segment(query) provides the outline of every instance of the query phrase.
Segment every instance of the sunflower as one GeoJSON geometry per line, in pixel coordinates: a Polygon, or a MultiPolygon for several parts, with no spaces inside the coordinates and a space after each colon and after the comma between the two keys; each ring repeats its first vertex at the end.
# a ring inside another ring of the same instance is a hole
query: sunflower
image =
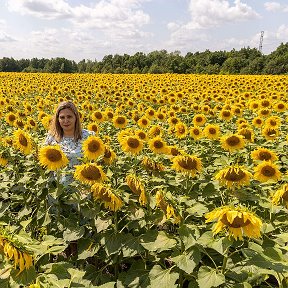
{"type": "Polygon", "coordinates": [[[241,149],[244,148],[245,144],[244,138],[242,135],[236,134],[233,134],[229,135],[225,135],[220,138],[220,141],[222,146],[224,150],[231,152],[233,152],[241,149]]]}
{"type": "Polygon", "coordinates": [[[116,211],[120,209],[123,205],[123,202],[120,197],[113,193],[109,187],[105,186],[104,185],[99,183],[96,183],[92,185],[91,189],[93,197],[96,200],[100,200],[105,203],[104,204],[105,208],[106,208],[112,211],[116,211]]]}
{"type": "Polygon", "coordinates": [[[32,151],[32,145],[33,147],[32,142],[33,144],[31,136],[27,133],[19,129],[13,133],[13,140],[14,146],[26,155],[30,154],[32,151]]]}
{"type": "Polygon", "coordinates": [[[208,124],[203,130],[203,135],[209,139],[216,140],[220,137],[220,126],[216,124],[208,124]]]}
{"type": "Polygon", "coordinates": [[[0,166],[4,167],[8,164],[8,160],[7,159],[0,156],[0,166]]]}
{"type": "Polygon", "coordinates": [[[191,127],[189,130],[189,133],[190,135],[195,141],[201,139],[203,135],[203,131],[199,128],[201,127],[193,126],[195,127],[191,127]]]}
{"type": "Polygon", "coordinates": [[[143,116],[137,121],[138,126],[142,128],[146,128],[149,127],[150,123],[150,121],[147,117],[143,116]]]}
{"type": "Polygon", "coordinates": [[[165,218],[168,220],[173,217],[175,225],[176,224],[179,223],[179,222],[181,219],[180,215],[176,215],[175,209],[174,208],[165,198],[164,194],[162,190],[158,190],[156,193],[156,206],[160,208],[164,213],[165,218]]]}
{"type": "Polygon", "coordinates": [[[254,141],[254,133],[253,129],[249,128],[240,128],[242,129],[238,129],[238,134],[243,136],[246,141],[253,143],[254,141]]]}
{"type": "Polygon", "coordinates": [[[29,130],[30,129],[36,130],[38,126],[38,125],[34,118],[30,117],[28,117],[26,122],[28,126],[29,130]]]}
{"type": "Polygon", "coordinates": [[[91,119],[97,123],[101,123],[105,121],[105,113],[103,113],[99,110],[97,110],[91,113],[91,119]]]}
{"type": "Polygon", "coordinates": [[[281,202],[285,203],[285,204],[288,210],[288,184],[285,184],[281,186],[281,188],[276,191],[272,197],[272,204],[277,205],[281,202]]]}
{"type": "Polygon", "coordinates": [[[279,128],[274,128],[266,126],[264,126],[262,130],[262,134],[268,142],[268,140],[274,140],[278,137],[280,133],[278,129],[279,128]]]}
{"type": "Polygon", "coordinates": [[[142,141],[146,141],[147,139],[147,135],[145,131],[138,129],[140,130],[136,130],[135,133],[135,135],[139,137],[142,141]]]}
{"type": "Polygon", "coordinates": [[[193,117],[193,121],[192,119],[194,125],[197,126],[203,126],[206,122],[207,120],[205,115],[203,114],[197,114],[193,117]]]}
{"type": "Polygon", "coordinates": [[[89,160],[93,160],[97,159],[100,155],[104,154],[105,150],[105,146],[102,140],[98,137],[93,135],[88,137],[83,141],[82,148],[84,157],[85,157],[89,160]]]}
{"type": "Polygon", "coordinates": [[[93,123],[89,123],[87,126],[87,129],[90,131],[92,131],[96,134],[100,133],[99,132],[99,127],[97,123],[95,122],[91,122],[93,123]]]}
{"type": "Polygon", "coordinates": [[[232,237],[236,240],[238,239],[243,240],[243,236],[251,237],[256,238],[260,238],[261,234],[260,233],[262,225],[262,220],[251,212],[246,209],[242,207],[234,207],[224,206],[215,209],[205,215],[206,219],[206,223],[214,221],[218,221],[214,226],[212,231],[214,236],[221,231],[227,231],[230,239],[232,237]]]}
{"type": "Polygon", "coordinates": [[[173,146],[167,146],[168,150],[169,150],[168,154],[174,156],[182,155],[185,153],[175,145],[171,145],[173,146]]]}
{"type": "Polygon", "coordinates": [[[180,121],[176,116],[172,116],[167,119],[169,120],[167,120],[169,125],[174,127],[176,124],[180,122],[180,121]]]}
{"type": "Polygon", "coordinates": [[[154,138],[152,137],[160,136],[162,135],[162,131],[160,126],[158,125],[155,125],[151,126],[151,127],[148,132],[148,136],[154,138]]]}
{"type": "Polygon", "coordinates": [[[139,137],[135,136],[129,136],[131,135],[124,137],[120,140],[120,144],[123,151],[128,153],[137,154],[138,154],[142,151],[143,147],[143,142],[139,137]]]}
{"type": "Polygon", "coordinates": [[[241,187],[242,186],[249,185],[252,174],[242,166],[231,166],[229,167],[221,170],[216,174],[215,179],[218,180],[221,185],[226,187],[229,188],[241,187]]]}
{"type": "Polygon", "coordinates": [[[253,126],[258,127],[256,128],[261,128],[264,124],[264,122],[262,118],[260,117],[255,117],[252,121],[253,126]]]}
{"type": "Polygon", "coordinates": [[[265,161],[269,161],[273,162],[278,160],[277,154],[272,151],[266,148],[264,148],[260,147],[255,150],[251,152],[251,157],[252,159],[258,161],[256,160],[265,161]]]}
{"type": "Polygon", "coordinates": [[[271,112],[270,109],[264,108],[262,110],[261,108],[258,112],[258,116],[261,117],[268,117],[269,116],[271,112]]]}
{"type": "Polygon", "coordinates": [[[265,127],[268,127],[278,129],[276,128],[280,127],[281,123],[281,118],[277,116],[270,116],[270,117],[266,119],[264,123],[265,127]]]}
{"type": "Polygon", "coordinates": [[[128,174],[126,177],[126,182],[129,187],[133,193],[139,196],[139,203],[142,205],[146,205],[147,201],[147,199],[144,186],[140,179],[134,174],[128,174]]]}
{"type": "Polygon", "coordinates": [[[188,128],[187,127],[183,122],[180,122],[175,125],[175,134],[178,139],[182,139],[186,137],[189,132],[188,128]]]}
{"type": "Polygon", "coordinates": [[[279,181],[281,178],[281,173],[276,164],[272,163],[272,161],[263,161],[263,162],[257,165],[254,169],[255,173],[254,175],[254,179],[258,180],[260,182],[274,181],[275,182],[279,181]]]}
{"type": "Polygon", "coordinates": [[[14,262],[14,267],[19,269],[19,273],[16,276],[26,269],[28,270],[32,265],[33,267],[33,255],[31,254],[27,251],[23,251],[23,247],[21,247],[21,251],[18,247],[16,247],[14,243],[10,242],[8,239],[0,237],[0,248],[2,248],[4,253],[4,256],[9,260],[14,262]]]}
{"type": "Polygon", "coordinates": [[[69,161],[66,155],[64,154],[59,145],[49,145],[39,149],[39,161],[42,166],[47,167],[48,170],[54,171],[64,167],[69,163],[69,161]]]}
{"type": "Polygon", "coordinates": [[[167,145],[165,141],[159,136],[153,138],[148,141],[149,147],[150,150],[157,154],[166,154],[168,151],[167,145]]]}
{"type": "Polygon", "coordinates": [[[86,164],[76,165],[75,167],[74,178],[78,180],[82,183],[84,184],[93,185],[94,183],[106,181],[107,177],[103,171],[101,166],[98,165],[94,163],[88,163],[86,164]]]}
{"type": "Polygon", "coordinates": [[[105,145],[105,149],[104,153],[103,158],[104,163],[110,165],[114,162],[116,158],[116,154],[115,153],[110,147],[106,146],[105,145]]]}
{"type": "Polygon", "coordinates": [[[156,172],[164,171],[165,170],[165,166],[163,164],[159,163],[152,159],[147,156],[144,156],[141,163],[144,167],[146,170],[156,172]]]}
{"type": "Polygon", "coordinates": [[[112,120],[113,122],[114,127],[119,128],[125,128],[128,122],[126,117],[122,115],[118,115],[114,116],[112,120]]]}
{"type": "Polygon", "coordinates": [[[232,119],[233,115],[233,113],[229,110],[222,109],[219,114],[219,118],[226,121],[230,121],[232,119]]]}
{"type": "Polygon", "coordinates": [[[5,119],[7,123],[11,126],[14,126],[15,120],[17,119],[16,115],[12,112],[10,112],[6,115],[5,119]]]}
{"type": "Polygon", "coordinates": [[[273,105],[274,110],[277,112],[285,112],[287,109],[287,105],[284,101],[280,101],[276,103],[273,105]]]}
{"type": "Polygon", "coordinates": [[[193,177],[197,174],[195,173],[200,173],[202,169],[202,164],[201,159],[195,156],[189,155],[178,155],[172,159],[173,164],[172,164],[171,168],[178,172],[182,172],[182,173],[190,175],[193,177]]]}

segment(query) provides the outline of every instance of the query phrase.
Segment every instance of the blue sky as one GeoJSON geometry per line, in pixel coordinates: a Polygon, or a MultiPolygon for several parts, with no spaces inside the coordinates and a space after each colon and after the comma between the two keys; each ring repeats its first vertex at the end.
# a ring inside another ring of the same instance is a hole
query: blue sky
{"type": "Polygon", "coordinates": [[[75,0],[2,0],[0,11],[0,57],[11,57],[15,59],[28,58],[45,58],[64,57],[77,62],[83,59],[100,60],[106,55],[125,54],[133,55],[137,52],[148,53],[152,51],[165,49],[169,52],[180,51],[183,56],[188,52],[199,52],[207,50],[213,51],[239,49],[243,47],[259,48],[260,32],[264,30],[264,36],[262,50],[264,54],[268,54],[275,50],[280,44],[288,42],[288,1],[237,0],[233,1],[223,0],[92,0],[83,1],[75,0]]]}

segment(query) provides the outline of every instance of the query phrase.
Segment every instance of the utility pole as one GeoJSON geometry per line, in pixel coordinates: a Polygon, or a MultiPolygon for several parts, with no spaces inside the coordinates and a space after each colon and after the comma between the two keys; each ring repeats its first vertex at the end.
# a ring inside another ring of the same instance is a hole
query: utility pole
{"type": "Polygon", "coordinates": [[[263,41],[264,31],[261,31],[260,38],[259,46],[259,50],[262,54],[262,47],[263,41]]]}

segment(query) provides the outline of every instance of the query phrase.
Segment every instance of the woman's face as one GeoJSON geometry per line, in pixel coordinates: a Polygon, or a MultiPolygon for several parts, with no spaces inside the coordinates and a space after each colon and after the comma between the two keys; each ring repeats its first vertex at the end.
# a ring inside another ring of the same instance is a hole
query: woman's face
{"type": "Polygon", "coordinates": [[[64,136],[73,136],[74,134],[75,129],[76,117],[72,110],[68,109],[70,108],[65,108],[59,112],[58,120],[60,125],[63,130],[64,134],[64,136]]]}

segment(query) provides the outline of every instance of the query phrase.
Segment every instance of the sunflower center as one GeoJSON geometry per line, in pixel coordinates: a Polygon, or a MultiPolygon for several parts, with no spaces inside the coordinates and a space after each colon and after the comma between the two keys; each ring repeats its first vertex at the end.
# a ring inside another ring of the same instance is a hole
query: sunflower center
{"type": "Polygon", "coordinates": [[[182,159],[178,162],[178,165],[187,170],[193,170],[197,168],[197,161],[194,159],[187,157],[186,157],[182,159]]]}
{"type": "Polygon", "coordinates": [[[232,136],[227,139],[227,144],[230,146],[235,146],[239,144],[240,143],[240,139],[236,136],[232,136]]]}
{"type": "Polygon", "coordinates": [[[138,148],[140,144],[139,142],[140,141],[134,138],[129,138],[127,141],[128,146],[132,148],[138,148]]]}
{"type": "Polygon", "coordinates": [[[180,154],[179,150],[178,149],[173,147],[174,148],[171,148],[170,152],[171,150],[171,155],[176,156],[180,154]]]}
{"type": "Polygon", "coordinates": [[[256,122],[258,124],[262,124],[262,120],[261,119],[257,119],[256,122]]]}
{"type": "Polygon", "coordinates": [[[101,178],[101,174],[98,168],[93,166],[89,166],[87,167],[86,167],[81,171],[81,175],[85,178],[89,180],[97,180],[101,178]]]}
{"type": "Polygon", "coordinates": [[[25,136],[20,134],[19,137],[19,143],[23,146],[27,147],[28,143],[28,142],[25,136]]]}
{"type": "Polygon", "coordinates": [[[146,134],[143,132],[139,132],[138,135],[140,139],[145,139],[146,138],[146,134]]]}
{"type": "Polygon", "coordinates": [[[163,147],[164,145],[162,141],[158,140],[157,139],[154,143],[154,147],[158,149],[164,148],[163,147]]]}
{"type": "Polygon", "coordinates": [[[271,177],[275,175],[275,169],[273,167],[266,165],[268,166],[264,166],[261,171],[262,174],[267,177],[271,177]]]}
{"type": "Polygon", "coordinates": [[[267,135],[270,136],[275,136],[276,134],[276,133],[275,129],[271,129],[267,131],[267,135]]]}
{"type": "Polygon", "coordinates": [[[223,114],[224,117],[230,117],[231,114],[230,111],[224,111],[223,114]]]}
{"type": "Polygon", "coordinates": [[[171,123],[175,125],[176,124],[178,123],[178,119],[177,118],[173,118],[171,121],[171,123]]]}
{"type": "Polygon", "coordinates": [[[98,112],[97,112],[94,114],[97,119],[102,119],[103,115],[102,117],[102,113],[98,112]]]}
{"type": "Polygon", "coordinates": [[[15,115],[9,115],[9,121],[13,122],[13,121],[17,120],[16,119],[15,115]]]}
{"type": "Polygon", "coordinates": [[[62,155],[61,155],[60,151],[58,151],[54,149],[50,149],[49,151],[48,149],[46,156],[50,162],[57,162],[61,160],[62,159],[62,155]]]}
{"type": "Polygon", "coordinates": [[[147,123],[148,123],[146,119],[143,119],[142,122],[143,125],[147,125],[147,123]]]}
{"type": "Polygon", "coordinates": [[[246,173],[239,169],[237,172],[235,169],[229,169],[229,170],[224,177],[226,179],[224,180],[235,182],[240,181],[245,178],[246,173]]]}
{"type": "Polygon", "coordinates": [[[178,131],[180,134],[184,134],[185,132],[185,128],[184,127],[180,127],[179,126],[178,131]]]}
{"type": "Polygon", "coordinates": [[[116,121],[118,124],[124,124],[125,122],[125,118],[123,117],[118,117],[116,121]]]}
{"type": "Polygon", "coordinates": [[[227,218],[227,217],[226,213],[221,219],[221,222],[227,226],[234,228],[239,228],[244,227],[250,224],[251,222],[248,218],[244,223],[244,219],[241,217],[237,216],[234,218],[232,223],[229,222],[227,218]]]}
{"type": "Polygon", "coordinates": [[[278,109],[284,109],[284,104],[280,103],[282,104],[278,104],[278,109]]]}
{"type": "Polygon", "coordinates": [[[259,160],[263,160],[261,161],[266,160],[270,160],[271,158],[271,154],[269,152],[265,151],[261,151],[259,154],[259,160]]]}
{"type": "Polygon", "coordinates": [[[196,117],[196,122],[202,122],[203,120],[203,118],[199,116],[200,117],[196,117]]]}
{"type": "Polygon", "coordinates": [[[88,150],[93,153],[99,150],[100,146],[99,142],[94,140],[90,142],[89,142],[88,146],[88,150]]]}
{"type": "Polygon", "coordinates": [[[194,129],[193,132],[194,135],[199,135],[200,133],[201,132],[197,129],[194,129]]]}
{"type": "Polygon", "coordinates": [[[105,158],[110,158],[112,154],[110,150],[106,149],[104,155],[105,158]]]}
{"type": "Polygon", "coordinates": [[[277,124],[275,120],[270,120],[270,125],[273,126],[277,126],[277,124]]]}
{"type": "Polygon", "coordinates": [[[286,192],[284,192],[283,196],[282,194],[282,198],[284,201],[288,201],[288,189],[286,192]]]}
{"type": "Polygon", "coordinates": [[[216,129],[214,128],[209,128],[209,133],[212,134],[216,134],[216,129]]]}

